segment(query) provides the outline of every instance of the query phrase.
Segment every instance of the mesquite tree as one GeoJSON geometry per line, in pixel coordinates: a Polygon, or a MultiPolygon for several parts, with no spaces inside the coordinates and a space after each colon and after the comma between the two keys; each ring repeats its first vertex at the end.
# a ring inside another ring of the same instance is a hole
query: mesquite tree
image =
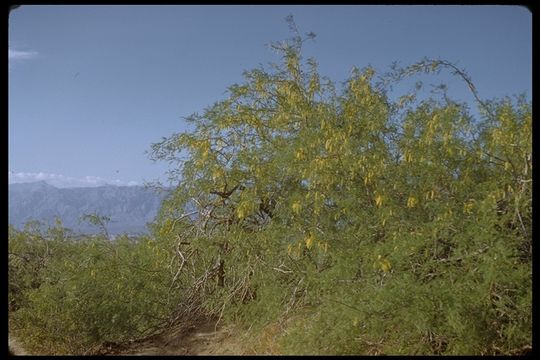
{"type": "MultiPolygon", "coordinates": [[[[530,279],[532,232],[532,116],[530,104],[524,98],[482,101],[467,73],[448,61],[425,59],[406,68],[394,68],[376,83],[374,68],[354,69],[342,90],[318,73],[315,59],[302,59],[301,48],[305,39],[297,34],[291,40],[272,46],[282,55],[282,64],[244,72],[245,83],[229,87],[229,97],[186,119],[195,130],[169,136],[152,146],[152,158],[172,163],[171,178],[179,184],[164,204],[155,225],[157,236],[176,239],[175,281],[186,269],[185,283],[195,280],[197,289],[211,287],[206,280],[216,276],[218,288],[226,288],[216,307],[222,315],[226,304],[236,301],[266,304],[265,310],[273,308],[256,294],[278,283],[282,293],[274,305],[287,311],[299,304],[319,305],[351,297],[349,308],[359,309],[353,305],[381,296],[369,286],[432,289],[434,298],[452,298],[457,308],[444,312],[450,330],[432,330],[440,326],[441,309],[425,308],[425,327],[396,317],[396,326],[411,326],[431,352],[488,351],[504,345],[510,347],[524,341],[523,332],[530,328],[530,279]],[[470,115],[467,104],[451,100],[442,86],[442,95],[419,100],[414,92],[393,100],[387,92],[393,83],[414,75],[447,71],[463,80],[473,94],[481,115],[476,118],[470,115]],[[459,320],[468,306],[481,309],[483,321],[490,321],[491,330],[487,336],[477,327],[483,348],[460,344],[466,333],[459,320]],[[471,287],[483,301],[470,299],[471,287]],[[455,285],[456,296],[442,291],[455,285]],[[354,286],[363,288],[360,296],[354,286]]],[[[384,315],[401,305],[405,313],[413,303],[395,304],[399,297],[381,297],[375,305],[384,315]]],[[[382,331],[366,320],[364,326],[371,326],[375,337],[382,331]]],[[[329,344],[338,340],[328,335],[329,344]]]]}

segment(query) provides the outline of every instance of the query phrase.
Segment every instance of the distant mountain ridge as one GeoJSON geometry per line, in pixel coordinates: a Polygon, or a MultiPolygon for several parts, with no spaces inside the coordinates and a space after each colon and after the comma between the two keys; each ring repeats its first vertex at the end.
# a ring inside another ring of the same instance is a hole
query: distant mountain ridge
{"type": "Polygon", "coordinates": [[[166,192],[159,193],[155,190],[141,186],[122,186],[108,185],[95,187],[75,188],[57,188],[44,181],[39,182],[10,184],[8,195],[8,211],[9,223],[20,229],[28,220],[39,220],[46,224],[54,224],[55,217],[60,217],[64,226],[73,230],[78,233],[93,234],[99,231],[95,226],[79,220],[85,214],[95,213],[112,218],[107,227],[108,233],[116,235],[121,233],[138,234],[147,232],[146,224],[154,220],[162,201],[167,196],[166,192]]]}

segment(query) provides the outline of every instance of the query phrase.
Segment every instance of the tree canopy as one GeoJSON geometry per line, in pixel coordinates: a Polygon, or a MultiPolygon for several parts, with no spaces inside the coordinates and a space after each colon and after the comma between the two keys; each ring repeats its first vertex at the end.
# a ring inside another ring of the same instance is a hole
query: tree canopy
{"type": "MultiPolygon", "coordinates": [[[[174,163],[170,176],[179,183],[173,195],[164,204],[156,228],[161,236],[178,238],[178,244],[187,243],[208,255],[208,269],[218,269],[220,281],[229,297],[216,297],[220,317],[226,308],[235,309],[235,297],[245,302],[247,294],[251,294],[250,308],[288,311],[293,306],[319,306],[319,318],[296,335],[303,336],[332,318],[342,325],[339,331],[356,334],[358,341],[342,341],[342,352],[376,351],[375,340],[393,338],[385,348],[389,352],[409,351],[430,353],[493,352],[501,346],[514,347],[530,339],[532,211],[532,116],[530,104],[524,97],[482,100],[468,75],[450,61],[424,59],[408,67],[395,68],[377,78],[374,68],[354,69],[341,90],[318,73],[316,60],[302,58],[302,45],[305,40],[296,32],[295,38],[272,46],[282,56],[282,62],[244,72],[245,82],[231,86],[227,98],[186,119],[195,126],[193,131],[175,134],[152,146],[153,159],[174,163]],[[413,91],[394,100],[388,95],[391,84],[414,75],[447,71],[463,80],[475,98],[481,117],[472,117],[468,104],[451,100],[442,86],[442,95],[419,99],[413,91]],[[424,340],[415,346],[394,333],[399,329],[424,340]],[[278,297],[273,306],[253,293],[268,291],[278,297]],[[371,330],[360,336],[356,325],[362,323],[371,330]],[[384,326],[372,318],[375,313],[384,326]]],[[[335,344],[339,337],[330,331],[326,340],[305,343],[298,351],[333,352],[323,345],[335,344]]]]}

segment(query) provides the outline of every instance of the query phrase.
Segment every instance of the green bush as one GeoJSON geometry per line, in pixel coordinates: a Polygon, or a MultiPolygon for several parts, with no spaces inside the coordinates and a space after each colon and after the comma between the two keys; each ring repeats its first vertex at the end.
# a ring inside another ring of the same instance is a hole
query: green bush
{"type": "MultiPolygon", "coordinates": [[[[90,237],[79,240],[68,238],[43,238],[42,242],[46,242],[49,251],[46,263],[40,270],[40,285],[26,288],[22,293],[25,299],[11,315],[14,332],[29,351],[41,354],[80,354],[104,342],[121,342],[148,334],[166,321],[178,300],[170,290],[170,276],[167,262],[170,257],[169,248],[148,237],[141,237],[135,240],[122,236],[112,242],[102,237],[90,237]]],[[[10,245],[21,256],[28,256],[43,246],[40,242],[33,246],[28,246],[29,233],[12,230],[10,245]],[[20,249],[24,243],[26,248],[20,249]]],[[[15,278],[13,282],[15,287],[19,279],[15,278]]]]}
{"type": "Polygon", "coordinates": [[[297,36],[288,42],[273,45],[284,60],[269,71],[261,68],[245,72],[245,83],[229,87],[229,97],[188,118],[194,130],[173,135],[153,145],[153,158],[182,164],[169,173],[180,184],[165,203],[155,228],[158,235],[189,237],[190,258],[197,265],[179,275],[185,285],[193,278],[202,279],[207,314],[240,322],[253,329],[300,314],[306,315],[292,322],[281,340],[284,352],[319,354],[506,354],[531,343],[532,199],[532,115],[530,103],[523,98],[482,101],[467,75],[450,62],[427,59],[377,78],[372,68],[354,69],[340,94],[332,82],[319,76],[314,58],[302,63],[301,46],[304,40],[297,36]],[[455,102],[447,96],[420,99],[415,91],[393,101],[387,96],[391,83],[416,74],[435,74],[448,70],[468,84],[476,99],[480,116],[472,117],[467,104],[455,102]],[[189,221],[184,209],[195,209],[197,217],[189,221]]]}

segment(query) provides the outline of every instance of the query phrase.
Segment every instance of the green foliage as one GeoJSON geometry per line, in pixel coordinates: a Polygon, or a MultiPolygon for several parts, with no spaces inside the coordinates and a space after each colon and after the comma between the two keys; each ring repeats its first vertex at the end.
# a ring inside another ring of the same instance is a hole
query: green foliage
{"type": "MultiPolygon", "coordinates": [[[[10,299],[12,305],[11,323],[15,334],[29,351],[40,354],[81,354],[104,342],[120,342],[139,337],[154,331],[167,320],[178,299],[170,290],[170,276],[168,268],[170,257],[169,247],[150,238],[142,237],[134,240],[122,235],[113,242],[101,236],[78,239],[67,237],[39,236],[28,231],[17,231],[10,228],[10,299]],[[29,260],[21,265],[20,258],[29,260]]],[[[62,233],[62,228],[58,226],[49,230],[49,235],[62,233]]]]}
{"type": "Polygon", "coordinates": [[[195,265],[178,275],[185,285],[193,278],[205,279],[203,290],[207,313],[257,328],[301,313],[306,315],[291,324],[281,343],[286,352],[321,354],[486,354],[507,353],[531,342],[532,116],[530,105],[524,98],[482,101],[467,74],[449,62],[426,59],[405,69],[396,69],[383,81],[374,85],[375,72],[372,68],[354,69],[340,94],[329,80],[322,81],[313,58],[303,63],[301,52],[302,39],[297,35],[291,41],[272,45],[282,56],[282,64],[245,72],[245,83],[229,87],[229,97],[188,119],[195,130],[173,135],[152,146],[154,160],[179,161],[169,175],[180,184],[165,204],[155,227],[156,234],[189,238],[189,258],[195,265]],[[479,120],[470,116],[467,105],[454,102],[446,96],[414,102],[414,93],[393,101],[386,96],[389,83],[421,73],[435,73],[447,69],[468,84],[483,115],[479,120]],[[183,211],[189,208],[197,214],[193,220],[183,211]]]}
{"type": "Polygon", "coordinates": [[[107,238],[109,238],[109,235],[107,230],[106,227],[108,223],[111,220],[109,216],[104,216],[100,215],[97,213],[92,213],[90,214],[85,214],[81,217],[81,221],[85,221],[91,224],[100,228],[102,234],[107,238]]]}

